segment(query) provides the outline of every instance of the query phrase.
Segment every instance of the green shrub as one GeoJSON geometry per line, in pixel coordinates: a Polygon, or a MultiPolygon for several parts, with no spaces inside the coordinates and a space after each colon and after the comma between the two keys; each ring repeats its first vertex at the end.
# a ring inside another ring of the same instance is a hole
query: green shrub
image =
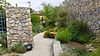
{"type": "Polygon", "coordinates": [[[60,56],[70,56],[68,53],[64,52],[65,53],[61,53],[60,56]]]}
{"type": "Polygon", "coordinates": [[[98,36],[96,40],[92,40],[94,41],[92,42],[94,46],[96,49],[92,54],[91,52],[91,56],[100,56],[100,38],[98,36]]]}
{"type": "Polygon", "coordinates": [[[55,35],[52,34],[48,31],[47,30],[44,34],[44,37],[47,38],[55,38],[55,35]]]}
{"type": "Polygon", "coordinates": [[[99,47],[95,50],[97,51],[91,52],[89,52],[85,50],[78,48],[76,48],[72,50],[73,52],[74,53],[78,56],[100,56],[100,47],[99,47]]]}
{"type": "Polygon", "coordinates": [[[100,47],[98,48],[93,52],[84,51],[84,53],[82,49],[80,52],[80,50],[76,52],[81,54],[78,55],[81,56],[100,56],[100,47]]]}
{"type": "Polygon", "coordinates": [[[32,24],[32,32],[37,33],[41,32],[41,28],[40,24],[36,23],[34,24],[32,24]]]}
{"type": "Polygon", "coordinates": [[[25,53],[27,51],[25,47],[22,43],[23,42],[18,42],[18,43],[14,45],[11,49],[13,52],[20,53],[25,53]]]}
{"type": "Polygon", "coordinates": [[[62,42],[63,42],[67,43],[71,41],[72,37],[71,38],[71,34],[66,28],[65,30],[59,31],[56,36],[56,39],[62,42]]]}
{"type": "Polygon", "coordinates": [[[78,42],[82,43],[80,42],[85,43],[89,42],[89,40],[91,40],[94,34],[93,33],[89,28],[87,24],[82,21],[75,20],[71,22],[70,21],[68,28],[68,30],[71,34],[72,32],[72,41],[78,42]]]}
{"type": "Polygon", "coordinates": [[[91,42],[94,46],[95,47],[97,48],[100,47],[100,38],[98,36],[97,39],[91,41],[91,42]]]}
{"type": "Polygon", "coordinates": [[[0,44],[2,44],[2,47],[7,47],[7,36],[5,32],[0,32],[1,36],[0,34],[0,44]]]}
{"type": "Polygon", "coordinates": [[[78,42],[82,44],[87,43],[89,43],[91,39],[92,38],[90,38],[86,35],[80,35],[79,37],[79,41],[78,42]]]}
{"type": "Polygon", "coordinates": [[[91,56],[100,56],[100,47],[98,47],[95,52],[91,53],[91,56]]]}
{"type": "Polygon", "coordinates": [[[7,53],[8,53],[9,49],[4,47],[0,47],[0,55],[7,53]]]}
{"type": "Polygon", "coordinates": [[[78,48],[74,48],[76,49],[72,49],[73,53],[77,56],[90,56],[91,52],[89,52],[85,50],[78,48]]]}

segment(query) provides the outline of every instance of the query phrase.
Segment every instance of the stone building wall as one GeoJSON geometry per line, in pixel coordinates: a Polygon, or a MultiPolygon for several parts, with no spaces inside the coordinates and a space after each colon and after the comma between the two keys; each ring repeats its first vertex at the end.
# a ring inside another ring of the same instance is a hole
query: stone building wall
{"type": "Polygon", "coordinates": [[[83,20],[83,21],[87,22],[92,30],[98,35],[100,35],[100,0],[69,0],[68,3],[70,13],[70,17],[73,19],[83,20]]]}
{"type": "Polygon", "coordinates": [[[22,41],[24,43],[32,43],[33,39],[32,41],[32,27],[30,15],[30,9],[29,8],[21,7],[7,7],[6,10],[6,18],[7,32],[7,37],[8,47],[9,47],[13,46],[16,42],[22,41]]]}

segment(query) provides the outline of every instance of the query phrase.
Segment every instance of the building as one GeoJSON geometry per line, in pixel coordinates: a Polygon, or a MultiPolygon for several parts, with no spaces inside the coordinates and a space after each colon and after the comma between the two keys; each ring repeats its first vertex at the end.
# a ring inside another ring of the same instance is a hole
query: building
{"type": "Polygon", "coordinates": [[[37,15],[37,17],[38,15],[41,21],[45,20],[45,17],[41,11],[34,11],[33,14],[37,15]]]}
{"type": "Polygon", "coordinates": [[[0,10],[0,32],[6,32],[6,20],[5,11],[4,10],[0,10]]]}
{"type": "Polygon", "coordinates": [[[24,7],[16,7],[18,6],[14,7],[10,6],[11,7],[7,6],[5,10],[7,11],[1,10],[0,11],[0,32],[6,32],[7,34],[7,44],[9,48],[11,47],[18,42],[20,42],[20,41],[24,43],[22,44],[33,44],[32,31],[31,17],[30,12],[30,8],[24,7]],[[5,15],[6,13],[6,17],[5,15]]]}

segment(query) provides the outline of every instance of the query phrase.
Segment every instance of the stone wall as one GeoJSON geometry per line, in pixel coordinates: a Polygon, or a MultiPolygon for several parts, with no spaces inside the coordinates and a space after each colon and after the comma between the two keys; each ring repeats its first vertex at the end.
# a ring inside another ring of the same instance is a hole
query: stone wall
{"type": "Polygon", "coordinates": [[[98,35],[100,35],[100,0],[69,0],[68,3],[70,13],[70,17],[73,19],[83,20],[83,21],[87,22],[91,29],[98,35]]]}
{"type": "Polygon", "coordinates": [[[30,15],[30,9],[29,8],[21,7],[7,7],[6,10],[6,19],[7,31],[7,35],[8,47],[9,47],[13,46],[16,42],[22,41],[24,43],[32,43],[33,39],[32,38],[32,27],[30,15]]]}

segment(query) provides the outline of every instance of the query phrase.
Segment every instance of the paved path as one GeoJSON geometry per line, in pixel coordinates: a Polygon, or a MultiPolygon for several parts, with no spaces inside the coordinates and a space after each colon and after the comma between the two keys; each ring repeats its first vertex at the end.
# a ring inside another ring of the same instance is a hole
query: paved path
{"type": "Polygon", "coordinates": [[[52,51],[53,45],[52,47],[53,43],[53,39],[51,39],[43,38],[43,33],[40,33],[33,37],[34,39],[34,46],[33,50],[30,51],[25,53],[25,54],[22,55],[24,56],[53,56],[53,49],[52,51]]]}

